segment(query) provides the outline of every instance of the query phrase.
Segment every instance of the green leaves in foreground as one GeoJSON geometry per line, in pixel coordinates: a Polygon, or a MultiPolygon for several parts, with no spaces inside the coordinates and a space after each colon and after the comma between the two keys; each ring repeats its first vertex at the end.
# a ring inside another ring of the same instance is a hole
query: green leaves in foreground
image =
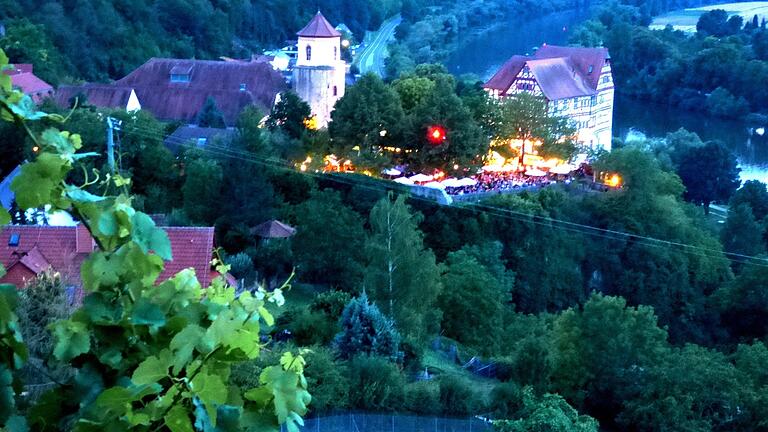
{"type": "MultiPolygon", "coordinates": [[[[134,209],[127,188],[131,183],[119,175],[101,177],[96,170],[94,181],[85,170],[84,185],[69,184],[70,173],[88,153],[78,153],[82,145],[80,136],[49,127],[39,134],[29,133],[39,152],[33,161],[24,164],[12,185],[20,209],[37,208],[68,211],[87,228],[99,247],[83,263],[80,270],[85,296],[81,306],[69,318],[49,326],[54,336],[53,358],[73,368],[70,380],[42,395],[27,411],[27,419],[16,416],[15,401],[21,388],[14,374],[27,358],[14,311],[16,304],[16,287],[0,285],[0,429],[25,430],[46,431],[71,430],[75,432],[116,431],[278,431],[282,422],[295,432],[310,399],[303,374],[304,358],[287,354],[280,365],[265,369],[257,389],[241,389],[228,383],[232,365],[260,357],[262,322],[272,325],[274,319],[265,307],[266,301],[282,305],[282,290],[237,293],[219,276],[208,287],[202,287],[190,268],[159,284],[157,280],[172,252],[168,236],[149,216],[134,209]]],[[[30,98],[11,88],[9,78],[0,72],[0,118],[21,124],[42,119],[62,122],[63,117],[39,112],[30,98]]],[[[8,222],[8,213],[1,211],[0,224],[8,222]]],[[[0,50],[0,70],[8,61],[0,50]]],[[[229,268],[217,265],[218,272],[225,275],[229,268]]]]}

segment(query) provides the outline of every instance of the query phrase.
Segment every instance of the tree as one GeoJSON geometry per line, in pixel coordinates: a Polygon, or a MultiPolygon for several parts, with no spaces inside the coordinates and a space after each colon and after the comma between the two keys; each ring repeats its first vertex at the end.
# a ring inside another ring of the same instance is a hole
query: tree
{"type": "Polygon", "coordinates": [[[728,204],[732,209],[741,204],[746,204],[750,209],[755,220],[762,221],[768,214],[768,190],[765,183],[755,180],[747,180],[740,188],[734,192],[728,204]]]}
{"type": "Polygon", "coordinates": [[[396,146],[403,120],[403,111],[397,93],[374,74],[366,74],[355,85],[348,89],[343,97],[336,103],[328,129],[334,144],[341,147],[340,153],[350,155],[353,147],[359,147],[360,152],[369,158],[382,151],[382,147],[389,146],[396,146]]]}
{"type": "Polygon", "coordinates": [[[364,291],[359,297],[351,300],[344,309],[340,321],[341,331],[334,340],[333,344],[340,358],[348,359],[360,354],[375,355],[397,360],[402,356],[399,350],[400,340],[400,335],[395,326],[394,322],[383,314],[375,304],[370,304],[367,295],[364,291]]]}
{"type": "Polygon", "coordinates": [[[422,340],[435,331],[440,316],[435,312],[435,304],[441,288],[438,269],[434,255],[430,250],[424,248],[423,236],[418,227],[421,218],[420,214],[413,214],[402,195],[395,197],[390,195],[378,201],[371,210],[369,219],[371,234],[366,246],[366,254],[369,258],[364,285],[371,297],[387,315],[392,317],[404,334],[422,340]]]}
{"type": "Polygon", "coordinates": [[[761,238],[763,234],[763,227],[756,221],[750,208],[747,204],[740,204],[734,207],[730,207],[727,218],[721,232],[721,238],[724,248],[727,252],[744,255],[754,256],[765,252],[765,246],[764,242],[755,240],[761,238]]]}
{"type": "MultiPolygon", "coordinates": [[[[287,352],[281,356],[280,365],[265,368],[256,387],[245,390],[229,385],[228,378],[234,364],[259,358],[262,323],[272,323],[273,317],[264,307],[267,302],[283,303],[281,289],[269,293],[262,289],[256,297],[248,291],[236,297],[234,289],[226,285],[223,277],[215,277],[205,292],[190,268],[161,283],[157,283],[165,262],[173,258],[168,234],[156,226],[149,216],[132,208],[123,177],[108,177],[99,186],[99,194],[93,194],[67,181],[68,175],[86,155],[77,151],[82,147],[80,136],[49,127],[33,136],[41,147],[36,159],[25,164],[11,186],[22,209],[50,206],[52,211],[67,211],[79,218],[99,247],[80,266],[83,288],[87,294],[81,306],[68,318],[52,324],[54,359],[75,369],[75,376],[40,397],[40,403],[28,410],[26,419],[14,414],[14,400],[18,386],[11,386],[13,375],[27,358],[15,314],[15,286],[0,286],[0,399],[0,427],[16,430],[193,430],[193,423],[207,429],[233,426],[277,431],[283,422],[294,431],[310,400],[303,375],[304,359],[287,352]],[[106,194],[117,189],[119,196],[106,194]]],[[[54,125],[64,118],[36,111],[30,98],[10,88],[8,80],[0,79],[0,119],[29,123],[43,119],[54,125]]],[[[0,209],[0,224],[8,223],[8,213],[0,209]]],[[[217,265],[217,272],[226,273],[228,267],[217,265]]],[[[0,51],[0,67],[8,61],[0,51]]]]}
{"type": "Polygon", "coordinates": [[[530,387],[526,387],[523,391],[523,407],[515,416],[518,420],[500,420],[494,421],[495,430],[501,432],[537,432],[541,431],[560,432],[598,432],[598,422],[593,418],[585,415],[581,415],[558,394],[546,394],[537,398],[530,387]]]}
{"type": "Polygon", "coordinates": [[[526,149],[522,144],[515,145],[512,140],[522,143],[530,143],[537,142],[541,145],[534,149],[544,158],[555,157],[568,161],[575,153],[576,149],[574,139],[575,129],[570,126],[569,121],[566,117],[554,115],[549,111],[545,99],[528,93],[523,92],[503,99],[499,102],[493,134],[495,142],[494,149],[498,149],[502,155],[509,154],[510,149],[516,150],[522,165],[526,149]]]}
{"type": "Polygon", "coordinates": [[[357,290],[363,275],[363,254],[366,237],[361,217],[343,203],[338,192],[327,189],[320,191],[314,191],[308,200],[295,206],[292,211],[297,233],[291,240],[298,273],[304,280],[331,284],[347,291],[357,290]]]}
{"type": "Polygon", "coordinates": [[[706,12],[700,16],[696,26],[697,32],[705,36],[712,35],[712,36],[721,37],[729,34],[730,30],[728,24],[728,13],[722,9],[715,9],[706,12]]]}
{"type": "Polygon", "coordinates": [[[215,99],[211,96],[209,96],[198,113],[196,121],[199,127],[222,128],[226,127],[223,115],[216,105],[215,99]]]}
{"type": "Polygon", "coordinates": [[[720,142],[710,142],[702,147],[692,148],[682,155],[678,172],[681,179],[686,188],[685,196],[687,200],[704,206],[705,215],[709,213],[709,204],[714,201],[727,201],[740,185],[738,164],[735,156],[720,142]]]}
{"type": "Polygon", "coordinates": [[[494,353],[499,345],[499,332],[503,326],[503,313],[506,303],[509,299],[513,278],[509,275],[501,262],[501,243],[483,249],[488,255],[481,253],[481,249],[476,247],[466,247],[458,251],[449,253],[446,261],[442,266],[442,280],[444,289],[440,295],[438,303],[443,314],[441,327],[445,335],[489,355],[494,353]],[[483,261],[494,262],[502,268],[495,271],[485,265],[483,261]]]}
{"type": "Polygon", "coordinates": [[[721,321],[732,337],[740,341],[747,341],[764,338],[768,335],[768,270],[762,264],[752,265],[746,264],[743,267],[742,271],[731,281],[721,287],[714,295],[714,301],[720,311],[721,321]]]}
{"type": "Polygon", "coordinates": [[[273,108],[268,119],[267,124],[270,130],[281,129],[287,133],[290,138],[299,140],[306,129],[306,122],[312,114],[309,105],[305,102],[293,91],[281,93],[281,99],[273,108]]]}
{"type": "Polygon", "coordinates": [[[211,224],[215,221],[219,214],[223,173],[220,165],[214,160],[197,157],[193,155],[186,166],[185,173],[186,178],[182,187],[182,191],[184,202],[184,210],[187,216],[194,222],[204,224],[211,224]]]}

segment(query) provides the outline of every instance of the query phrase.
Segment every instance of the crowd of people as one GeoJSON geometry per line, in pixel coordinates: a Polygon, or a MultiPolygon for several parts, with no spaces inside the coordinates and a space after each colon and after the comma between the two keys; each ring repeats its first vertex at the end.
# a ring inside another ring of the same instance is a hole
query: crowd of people
{"type": "Polygon", "coordinates": [[[472,186],[450,187],[446,187],[445,191],[450,195],[460,195],[476,193],[501,192],[523,188],[537,188],[545,186],[555,181],[562,180],[568,182],[565,176],[555,176],[551,175],[543,176],[527,176],[521,173],[507,172],[488,172],[476,176],[477,184],[472,186]]]}

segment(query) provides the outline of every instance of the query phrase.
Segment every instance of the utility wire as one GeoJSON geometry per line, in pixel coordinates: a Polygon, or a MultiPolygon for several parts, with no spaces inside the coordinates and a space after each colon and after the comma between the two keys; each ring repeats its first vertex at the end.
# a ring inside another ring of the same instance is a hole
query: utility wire
{"type": "MultiPolygon", "coordinates": [[[[680,251],[707,258],[723,258],[735,262],[763,267],[768,267],[768,260],[759,257],[729,252],[636,234],[587,225],[544,216],[534,215],[509,209],[476,203],[458,204],[454,208],[474,211],[520,222],[525,222],[578,234],[588,235],[610,240],[625,241],[633,240],[638,244],[651,247],[668,248],[679,248],[680,251]]],[[[186,140],[170,136],[164,137],[147,129],[131,126],[133,130],[129,132],[148,139],[159,139],[183,147],[195,149],[219,156],[239,160],[295,173],[321,180],[327,180],[380,192],[395,191],[403,193],[402,189],[382,184],[382,180],[373,180],[369,183],[379,183],[378,185],[366,184],[358,179],[341,175],[298,171],[292,167],[290,162],[276,158],[265,158],[249,151],[235,149],[210,143],[200,147],[186,140]]],[[[410,195],[410,199],[436,204],[435,200],[424,197],[410,195]]]]}

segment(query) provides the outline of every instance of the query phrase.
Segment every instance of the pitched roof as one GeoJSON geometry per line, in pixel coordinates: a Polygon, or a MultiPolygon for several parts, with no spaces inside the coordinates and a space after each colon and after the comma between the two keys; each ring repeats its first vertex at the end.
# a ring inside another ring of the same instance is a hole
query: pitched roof
{"type": "Polygon", "coordinates": [[[557,100],[581,96],[596,94],[596,90],[589,88],[588,84],[583,79],[582,75],[575,71],[574,67],[568,58],[547,58],[549,59],[531,60],[527,61],[526,64],[535,78],[547,99],[552,100],[557,100]]]}
{"type": "Polygon", "coordinates": [[[334,28],[327,20],[319,10],[316,15],[312,19],[304,28],[296,33],[300,37],[308,37],[323,38],[340,37],[341,33],[334,28]]]}
{"type": "Polygon", "coordinates": [[[281,222],[276,220],[270,220],[252,228],[251,232],[254,234],[264,238],[285,238],[293,236],[296,232],[296,229],[281,222]]]}
{"type": "Polygon", "coordinates": [[[105,108],[117,108],[126,109],[132,89],[128,87],[120,87],[103,84],[87,84],[80,86],[72,86],[66,85],[58,87],[54,99],[58,106],[69,107],[74,97],[79,97],[84,96],[86,100],[79,100],[80,105],[85,103],[95,106],[105,108]]]}
{"type": "Polygon", "coordinates": [[[24,93],[32,97],[35,102],[40,102],[46,96],[51,95],[53,91],[53,87],[49,84],[33,74],[33,64],[15,64],[9,69],[3,72],[11,77],[12,85],[18,88],[24,93]]]}
{"type": "MultiPolygon", "coordinates": [[[[23,264],[35,273],[44,270],[49,266],[66,276],[69,281],[78,286],[81,282],[79,270],[88,253],[77,253],[77,233],[83,227],[25,226],[5,226],[0,229],[0,263],[9,268],[19,263],[23,264]],[[19,246],[9,246],[9,239],[12,234],[19,234],[19,246]]],[[[207,286],[211,281],[210,264],[213,247],[214,227],[165,227],[171,243],[173,259],[165,263],[165,268],[158,280],[166,280],[185,268],[194,268],[199,281],[203,286],[207,286]]],[[[24,282],[12,279],[10,273],[1,279],[0,281],[20,285],[24,282]]]]}
{"type": "Polygon", "coordinates": [[[73,89],[63,86],[62,95],[57,95],[56,100],[59,105],[67,106],[71,97],[82,91],[88,98],[88,103],[96,106],[125,108],[132,89],[135,91],[142,108],[152,113],[161,120],[172,120],[193,123],[208,97],[212,97],[228,125],[234,125],[240,113],[246,106],[255,105],[266,111],[270,111],[277,94],[287,89],[284,78],[267,63],[261,62],[217,61],[153,58],[123,78],[109,85],[96,85],[90,84],[73,89]],[[182,82],[171,82],[171,75],[188,75],[189,79],[182,82]]]}
{"type": "Polygon", "coordinates": [[[509,59],[483,87],[498,90],[503,92],[509,89],[522,69],[527,66],[533,74],[546,97],[551,100],[580,96],[592,95],[596,93],[601,71],[609,56],[607,48],[585,48],[544,45],[536,51],[534,56],[529,57],[516,55],[509,59]]]}
{"type": "Polygon", "coordinates": [[[534,57],[538,59],[562,57],[568,57],[572,62],[577,72],[581,73],[583,78],[593,90],[597,88],[601,71],[606,62],[610,58],[608,48],[601,48],[567,47],[552,45],[542,45],[536,52],[534,57]]]}

